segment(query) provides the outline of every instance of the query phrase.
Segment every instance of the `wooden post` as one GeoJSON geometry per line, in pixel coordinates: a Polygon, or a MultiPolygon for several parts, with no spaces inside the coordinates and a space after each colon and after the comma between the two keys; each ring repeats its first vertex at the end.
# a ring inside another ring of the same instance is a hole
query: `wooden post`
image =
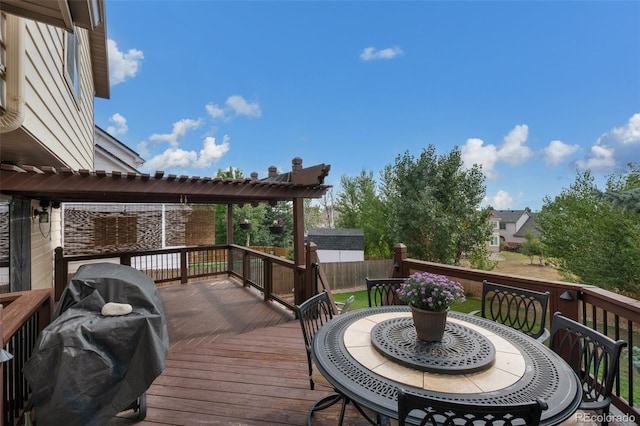
{"type": "Polygon", "coordinates": [[[318,262],[317,253],[317,245],[314,243],[307,243],[306,246],[305,271],[302,282],[297,285],[294,291],[294,299],[296,304],[300,304],[315,294],[314,284],[315,284],[315,273],[314,263],[318,262]]]}
{"type": "Polygon", "coordinates": [[[228,205],[227,203],[227,216],[226,220],[227,234],[227,244],[230,245],[234,243],[233,224],[233,204],[229,203],[228,205]]]}
{"type": "Polygon", "coordinates": [[[180,266],[181,284],[187,284],[188,282],[188,269],[187,256],[187,252],[185,249],[181,249],[179,254],[180,258],[180,266]]]}
{"type": "Polygon", "coordinates": [[[295,198],[293,201],[293,234],[294,264],[299,267],[305,263],[304,228],[304,198],[295,198]]]}
{"type": "Polygon", "coordinates": [[[54,251],[54,297],[55,301],[59,301],[66,285],[67,277],[67,265],[64,261],[63,251],[62,247],[56,247],[54,251]]]}
{"type": "Polygon", "coordinates": [[[392,278],[402,278],[410,276],[407,269],[404,265],[404,260],[407,259],[407,246],[401,243],[399,243],[394,246],[394,256],[393,258],[394,262],[394,266],[392,274],[392,278]]]}
{"type": "Polygon", "coordinates": [[[230,202],[227,206],[227,216],[226,220],[227,236],[227,271],[229,271],[229,277],[233,268],[233,255],[231,247],[233,243],[233,206],[230,202]]]}

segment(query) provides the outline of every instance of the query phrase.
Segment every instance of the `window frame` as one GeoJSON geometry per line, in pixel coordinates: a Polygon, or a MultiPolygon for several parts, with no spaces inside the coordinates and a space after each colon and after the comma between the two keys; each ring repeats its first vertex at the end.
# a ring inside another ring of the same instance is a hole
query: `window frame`
{"type": "Polygon", "coordinates": [[[74,27],[74,31],[65,31],[64,39],[64,75],[70,91],[76,100],[79,104],[81,93],[80,62],[79,57],[81,43],[78,34],[78,28],[74,27]]]}

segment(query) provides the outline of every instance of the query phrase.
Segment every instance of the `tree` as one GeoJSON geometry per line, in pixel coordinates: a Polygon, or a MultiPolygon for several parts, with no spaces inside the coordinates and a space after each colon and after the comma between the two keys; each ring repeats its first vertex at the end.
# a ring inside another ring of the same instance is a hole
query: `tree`
{"type": "MultiPolygon", "coordinates": [[[[227,212],[227,205],[217,204],[215,206],[215,240],[216,244],[226,244],[227,240],[227,226],[226,222],[227,212]]],[[[240,170],[230,167],[224,170],[218,169],[215,177],[223,178],[238,179],[243,177],[243,174],[240,170]]]]}
{"type": "Polygon", "coordinates": [[[542,243],[539,238],[529,231],[525,233],[524,237],[525,241],[522,246],[522,253],[530,258],[530,263],[533,264],[533,260],[534,256],[539,256],[539,264],[543,265],[544,252],[542,243]]]}
{"type": "Polygon", "coordinates": [[[448,154],[438,157],[435,152],[435,147],[431,144],[417,159],[407,152],[397,157],[394,164],[386,166],[383,175],[383,186],[389,209],[389,218],[393,240],[405,242],[410,257],[447,264],[458,263],[463,253],[470,252],[476,246],[486,244],[492,234],[489,219],[492,211],[490,207],[482,209],[480,205],[485,195],[484,177],[479,166],[475,165],[467,170],[463,169],[461,153],[457,147],[448,154]]]}
{"type": "MultiPolygon", "coordinates": [[[[638,292],[640,276],[640,221],[639,216],[626,209],[616,208],[611,201],[601,196],[589,170],[578,174],[574,183],[553,199],[545,196],[543,208],[536,218],[547,256],[558,259],[561,273],[566,277],[585,284],[593,285],[612,290],[638,292]]],[[[615,191],[624,190],[637,183],[638,170],[632,167],[629,174],[609,177],[606,190],[615,191]]]]}
{"type": "Polygon", "coordinates": [[[387,258],[392,256],[392,243],[389,237],[387,225],[389,208],[378,195],[377,186],[372,173],[363,170],[359,176],[353,177],[342,176],[341,181],[343,192],[338,194],[335,208],[340,214],[336,226],[343,228],[363,228],[365,239],[365,255],[387,258]]]}
{"type": "Polygon", "coordinates": [[[640,215],[640,169],[633,163],[628,164],[629,171],[621,176],[610,176],[607,183],[608,190],[598,193],[602,198],[612,203],[613,207],[624,209],[633,214],[640,215]]]}

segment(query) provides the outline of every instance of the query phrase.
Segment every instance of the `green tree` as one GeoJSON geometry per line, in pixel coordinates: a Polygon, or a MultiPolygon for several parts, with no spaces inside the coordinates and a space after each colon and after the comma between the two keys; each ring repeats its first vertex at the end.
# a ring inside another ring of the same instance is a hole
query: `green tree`
{"type": "MultiPolygon", "coordinates": [[[[561,273],[567,278],[586,284],[594,285],[611,290],[638,292],[640,276],[640,218],[627,209],[615,208],[612,202],[601,196],[589,170],[578,174],[574,183],[553,199],[546,197],[540,213],[536,217],[546,255],[558,259],[561,273]]],[[[607,190],[615,191],[628,190],[630,186],[637,185],[637,169],[631,168],[630,173],[610,176],[607,183],[607,190]]]]}
{"type": "Polygon", "coordinates": [[[484,176],[479,166],[475,165],[469,169],[464,170],[460,151],[457,147],[448,154],[438,157],[435,152],[435,147],[431,145],[415,158],[407,152],[397,157],[394,164],[386,166],[383,175],[383,190],[390,210],[389,219],[394,240],[406,243],[409,257],[447,264],[458,263],[463,253],[472,251],[474,247],[486,244],[492,234],[489,220],[492,211],[491,207],[479,208],[485,195],[484,176]]]}
{"type": "Polygon", "coordinates": [[[522,253],[530,258],[530,263],[533,264],[533,260],[535,256],[539,256],[539,261],[541,265],[543,264],[544,252],[542,243],[539,238],[529,231],[525,233],[524,237],[525,241],[522,246],[522,253]]]}
{"type": "Polygon", "coordinates": [[[635,163],[628,163],[629,170],[625,173],[619,176],[609,176],[607,184],[607,190],[599,195],[604,199],[611,202],[614,207],[623,209],[633,214],[640,215],[640,169],[635,163]]]}
{"type": "Polygon", "coordinates": [[[337,227],[346,228],[360,228],[364,230],[365,244],[365,255],[387,258],[392,256],[392,245],[387,228],[389,208],[378,194],[377,186],[372,172],[367,172],[363,170],[359,176],[354,177],[342,176],[341,181],[342,192],[338,193],[335,208],[340,214],[337,223],[337,227]]]}

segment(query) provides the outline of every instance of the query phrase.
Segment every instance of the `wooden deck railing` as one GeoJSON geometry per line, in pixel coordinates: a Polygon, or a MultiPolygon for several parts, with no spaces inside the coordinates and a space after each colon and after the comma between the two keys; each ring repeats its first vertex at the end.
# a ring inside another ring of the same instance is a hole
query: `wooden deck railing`
{"type": "MultiPolygon", "coordinates": [[[[24,405],[26,386],[20,370],[29,357],[37,335],[51,320],[53,296],[58,300],[66,283],[77,266],[85,262],[110,261],[133,266],[152,276],[157,283],[177,282],[182,284],[223,274],[239,277],[245,286],[251,286],[263,292],[264,299],[277,301],[290,308],[317,290],[319,271],[311,265],[318,262],[314,249],[310,245],[304,265],[297,265],[286,259],[237,245],[216,245],[138,252],[133,252],[86,256],[62,256],[61,250],[56,250],[55,292],[43,290],[0,295],[5,314],[1,323],[5,349],[14,355],[14,359],[3,365],[3,422],[10,425],[24,405]]],[[[508,285],[551,293],[550,314],[558,310],[569,317],[580,321],[612,337],[626,340],[630,346],[625,351],[615,390],[614,404],[623,412],[640,420],[638,383],[640,372],[640,362],[634,360],[640,358],[640,348],[636,346],[640,338],[640,302],[599,288],[557,281],[550,281],[426,262],[407,258],[405,246],[397,245],[394,260],[394,275],[401,277],[416,271],[426,271],[446,275],[463,283],[466,289],[478,294],[482,280],[486,279],[508,285]]],[[[326,277],[321,279],[323,287],[327,285],[326,277]]]]}
{"type": "Polygon", "coordinates": [[[263,292],[265,300],[274,300],[290,308],[296,303],[301,303],[294,298],[296,286],[301,294],[305,294],[304,287],[305,265],[295,265],[292,261],[257,250],[235,245],[212,245],[208,246],[184,247],[159,250],[64,256],[61,248],[57,248],[55,252],[55,301],[59,300],[66,284],[77,268],[83,264],[102,261],[107,261],[131,266],[142,271],[151,277],[157,284],[176,283],[186,284],[186,283],[222,275],[232,275],[241,279],[245,285],[254,287],[263,292]]]}
{"type": "Polygon", "coordinates": [[[406,277],[415,272],[420,271],[442,274],[462,283],[466,289],[478,295],[483,279],[511,286],[551,293],[548,317],[552,318],[554,312],[561,312],[566,316],[589,326],[615,339],[622,339],[628,343],[628,347],[624,349],[614,391],[613,399],[615,406],[631,419],[640,420],[640,347],[636,345],[640,342],[640,301],[596,287],[557,281],[544,280],[487,271],[483,271],[416,260],[407,258],[406,247],[400,244],[395,247],[394,264],[394,276],[406,277]]]}
{"type": "Polygon", "coordinates": [[[38,336],[43,329],[50,323],[52,312],[52,290],[38,290],[32,291],[9,293],[0,295],[0,331],[1,347],[14,357],[3,363],[0,372],[3,385],[0,391],[0,401],[2,401],[2,416],[0,420],[0,425],[12,425],[20,415],[28,399],[29,391],[27,383],[22,372],[25,363],[30,358],[38,336]]]}

